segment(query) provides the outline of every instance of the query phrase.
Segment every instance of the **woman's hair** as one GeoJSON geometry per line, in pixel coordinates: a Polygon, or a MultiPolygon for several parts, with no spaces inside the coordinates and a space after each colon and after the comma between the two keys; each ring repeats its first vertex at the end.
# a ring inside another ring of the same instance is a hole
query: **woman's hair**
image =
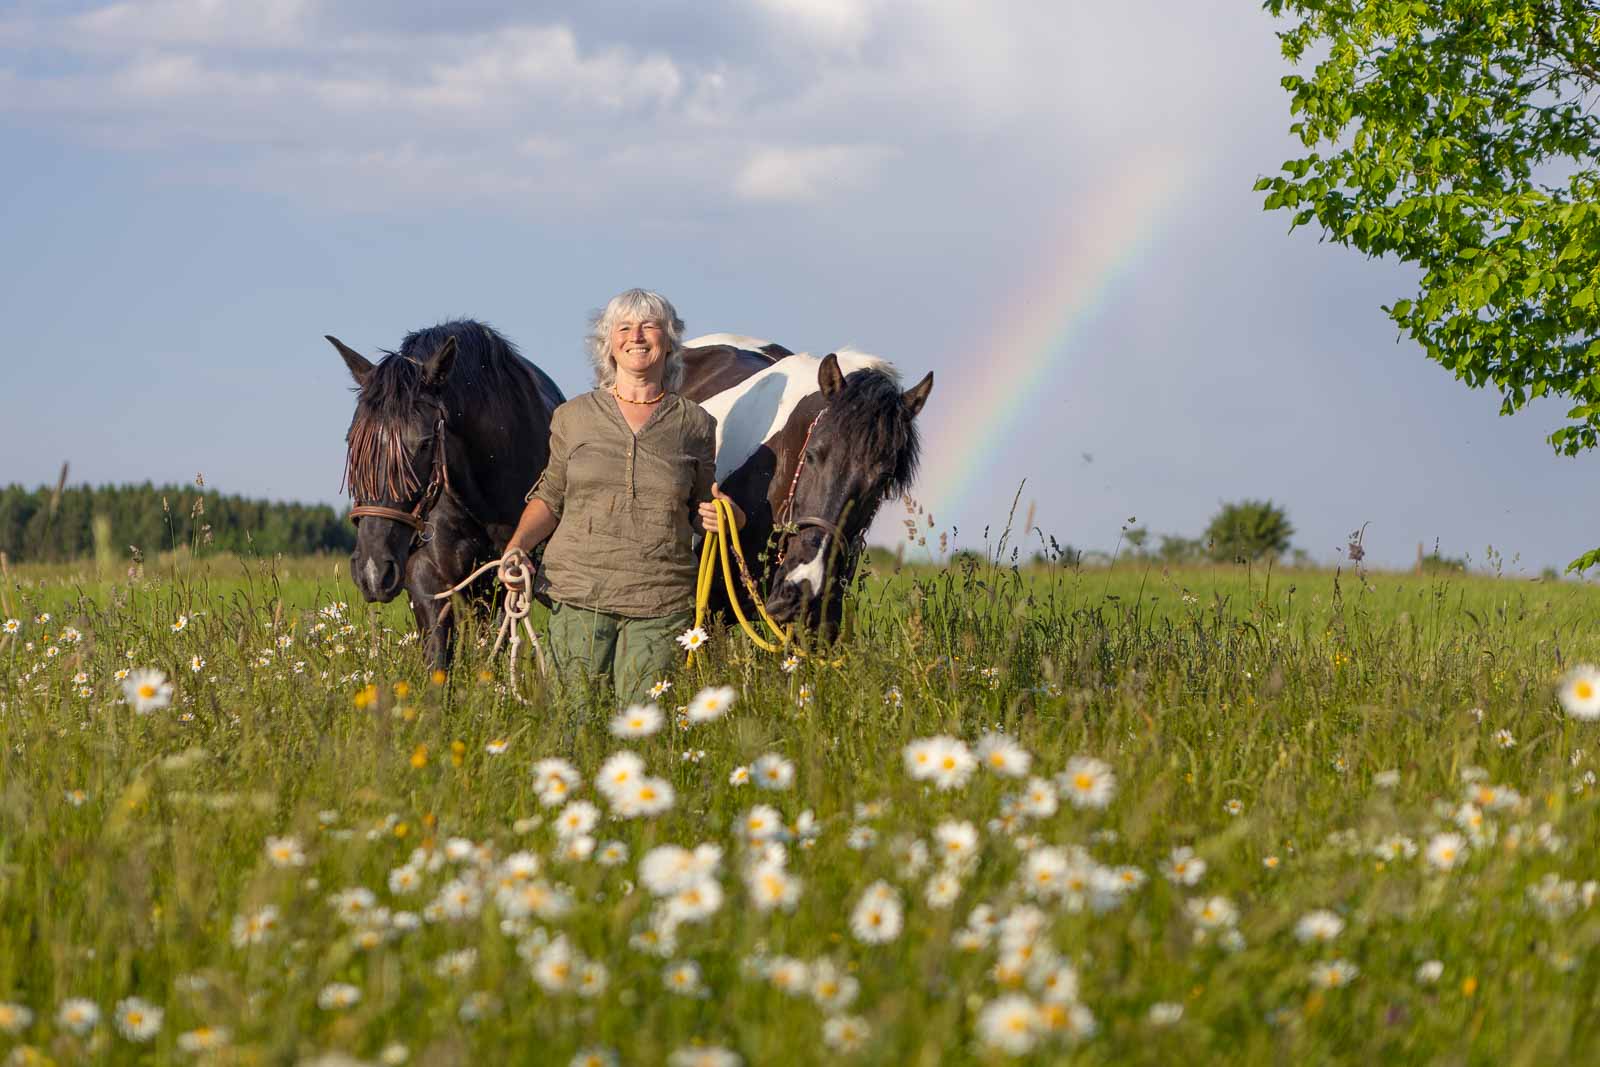
{"type": "Polygon", "coordinates": [[[665,359],[663,389],[675,392],[681,384],[684,372],[682,346],[684,324],[670,301],[657,292],[635,288],[623,292],[611,299],[604,309],[593,315],[586,344],[598,387],[610,390],[616,383],[616,365],[611,353],[611,333],[618,320],[626,319],[658,321],[664,331],[668,349],[665,359]]]}

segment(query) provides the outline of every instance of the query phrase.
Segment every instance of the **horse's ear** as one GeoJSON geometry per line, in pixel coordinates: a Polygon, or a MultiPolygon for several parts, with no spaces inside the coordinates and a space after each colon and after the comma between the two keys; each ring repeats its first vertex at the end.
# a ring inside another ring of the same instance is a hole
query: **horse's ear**
{"type": "Polygon", "coordinates": [[[830,352],[821,362],[818,372],[818,382],[822,395],[827,399],[832,399],[843,389],[844,379],[836,354],[830,352]]]}
{"type": "Polygon", "coordinates": [[[353,378],[359,387],[364,386],[366,379],[374,368],[373,364],[363,356],[332,335],[325,335],[325,339],[333,345],[342,357],[353,378]]]}
{"type": "Polygon", "coordinates": [[[924,406],[933,386],[933,372],[929,371],[922,380],[902,394],[902,400],[914,418],[924,406]]]}
{"type": "Polygon", "coordinates": [[[457,342],[455,336],[446,339],[429,359],[423,364],[423,385],[430,389],[438,389],[448,379],[457,353],[457,342]]]}

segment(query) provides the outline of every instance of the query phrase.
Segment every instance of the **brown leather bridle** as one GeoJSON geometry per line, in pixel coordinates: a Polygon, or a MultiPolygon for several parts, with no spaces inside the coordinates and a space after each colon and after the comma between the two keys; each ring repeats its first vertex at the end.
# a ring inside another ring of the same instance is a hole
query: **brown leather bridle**
{"type": "Polygon", "coordinates": [[[787,555],[789,536],[794,536],[807,527],[819,528],[834,537],[836,544],[844,543],[845,539],[841,527],[829,520],[815,515],[793,516],[793,502],[801,474],[805,468],[809,443],[817,426],[828,409],[825,405],[817,414],[808,427],[799,455],[798,461],[784,500],[773,515],[782,517],[777,524],[789,530],[779,545],[776,564],[781,567],[787,555]]]}
{"type": "Polygon", "coordinates": [[[445,430],[445,417],[441,414],[436,421],[434,431],[434,448],[430,478],[418,499],[408,512],[380,505],[360,504],[352,507],[349,513],[352,523],[358,524],[361,517],[383,518],[401,523],[413,529],[413,543],[426,543],[432,539],[431,525],[426,517],[442,493],[450,488],[446,451],[445,430]]]}

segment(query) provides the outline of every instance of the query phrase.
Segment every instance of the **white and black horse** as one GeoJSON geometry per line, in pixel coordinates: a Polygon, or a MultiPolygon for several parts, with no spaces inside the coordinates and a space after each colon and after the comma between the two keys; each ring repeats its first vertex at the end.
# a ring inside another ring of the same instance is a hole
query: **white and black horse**
{"type": "Polygon", "coordinates": [[[915,475],[920,445],[915,419],[932,391],[933,373],[904,391],[893,367],[877,357],[846,349],[819,358],[744,335],[712,334],[686,342],[683,392],[717,418],[717,480],[748,516],[741,538],[768,612],[779,622],[799,622],[825,633],[838,629],[843,596],[852,578],[870,525],[883,500],[908,489],[915,475]]]}
{"type": "MultiPolygon", "coordinates": [[[[498,558],[517,523],[527,493],[547,464],[551,413],[565,399],[559,387],[492,327],[463,319],[409,333],[397,351],[374,363],[330,335],[360,391],[349,431],[345,479],[355,504],[350,514],[358,527],[350,574],[367,602],[389,602],[406,589],[429,663],[440,669],[449,665],[455,623],[434,595],[450,588],[483,563],[498,558]]],[[[491,575],[473,593],[492,593],[491,575]]]]}

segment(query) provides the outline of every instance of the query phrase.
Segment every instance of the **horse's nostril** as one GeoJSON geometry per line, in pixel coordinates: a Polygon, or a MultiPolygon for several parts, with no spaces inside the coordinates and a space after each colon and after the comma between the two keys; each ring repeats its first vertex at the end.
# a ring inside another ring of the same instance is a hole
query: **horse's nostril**
{"type": "Polygon", "coordinates": [[[382,587],[385,591],[394,589],[399,583],[399,579],[398,568],[392,560],[385,563],[382,578],[382,587]]]}

